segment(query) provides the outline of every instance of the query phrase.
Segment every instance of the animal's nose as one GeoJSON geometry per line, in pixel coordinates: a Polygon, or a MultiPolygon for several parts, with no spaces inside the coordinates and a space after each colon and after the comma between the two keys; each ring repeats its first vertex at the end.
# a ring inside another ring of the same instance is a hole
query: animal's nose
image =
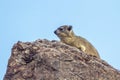
{"type": "Polygon", "coordinates": [[[54,33],[57,34],[57,31],[55,29],[54,33]]]}

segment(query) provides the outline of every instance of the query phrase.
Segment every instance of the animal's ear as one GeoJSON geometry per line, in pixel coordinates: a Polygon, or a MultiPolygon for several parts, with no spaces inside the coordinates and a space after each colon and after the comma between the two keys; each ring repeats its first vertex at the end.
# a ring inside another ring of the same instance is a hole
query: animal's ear
{"type": "Polygon", "coordinates": [[[72,30],[72,26],[70,25],[68,28],[69,32],[70,31],[72,30]]]}

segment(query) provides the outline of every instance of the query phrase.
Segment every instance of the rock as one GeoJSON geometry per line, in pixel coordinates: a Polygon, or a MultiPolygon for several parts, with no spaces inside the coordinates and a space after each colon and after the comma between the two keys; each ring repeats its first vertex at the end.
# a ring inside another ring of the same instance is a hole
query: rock
{"type": "Polygon", "coordinates": [[[82,52],[78,49],[74,47],[64,44],[64,43],[53,40],[54,41],[44,40],[40,40],[40,39],[33,42],[21,42],[19,41],[13,46],[11,56],[9,60],[6,73],[4,77],[4,80],[120,80],[120,71],[117,70],[111,66],[106,62],[103,60],[97,58],[90,55],[88,55],[82,52]]]}

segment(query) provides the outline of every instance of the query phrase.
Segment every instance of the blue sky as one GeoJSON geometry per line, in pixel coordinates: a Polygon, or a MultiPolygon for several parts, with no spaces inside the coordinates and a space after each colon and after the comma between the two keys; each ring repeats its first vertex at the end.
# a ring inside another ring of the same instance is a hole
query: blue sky
{"type": "Polygon", "coordinates": [[[76,34],[86,38],[88,40],[96,47],[102,59],[109,63],[111,65],[115,68],[120,70],[120,46],[119,48],[120,42],[120,0],[0,0],[0,28],[1,26],[0,33],[0,48],[1,50],[0,55],[1,53],[0,60],[0,79],[2,80],[3,77],[6,71],[8,60],[11,54],[11,49],[14,43],[18,41],[30,41],[28,42],[34,41],[38,39],[59,40],[56,35],[54,35],[53,31],[60,26],[65,24],[72,25],[73,29],[76,34]]]}

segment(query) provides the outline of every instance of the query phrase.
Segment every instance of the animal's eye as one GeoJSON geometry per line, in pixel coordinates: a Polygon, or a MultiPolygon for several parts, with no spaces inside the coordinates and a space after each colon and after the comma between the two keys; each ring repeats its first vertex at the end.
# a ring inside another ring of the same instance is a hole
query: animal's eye
{"type": "Polygon", "coordinates": [[[63,31],[63,29],[61,28],[58,29],[61,31],[63,31]]]}

